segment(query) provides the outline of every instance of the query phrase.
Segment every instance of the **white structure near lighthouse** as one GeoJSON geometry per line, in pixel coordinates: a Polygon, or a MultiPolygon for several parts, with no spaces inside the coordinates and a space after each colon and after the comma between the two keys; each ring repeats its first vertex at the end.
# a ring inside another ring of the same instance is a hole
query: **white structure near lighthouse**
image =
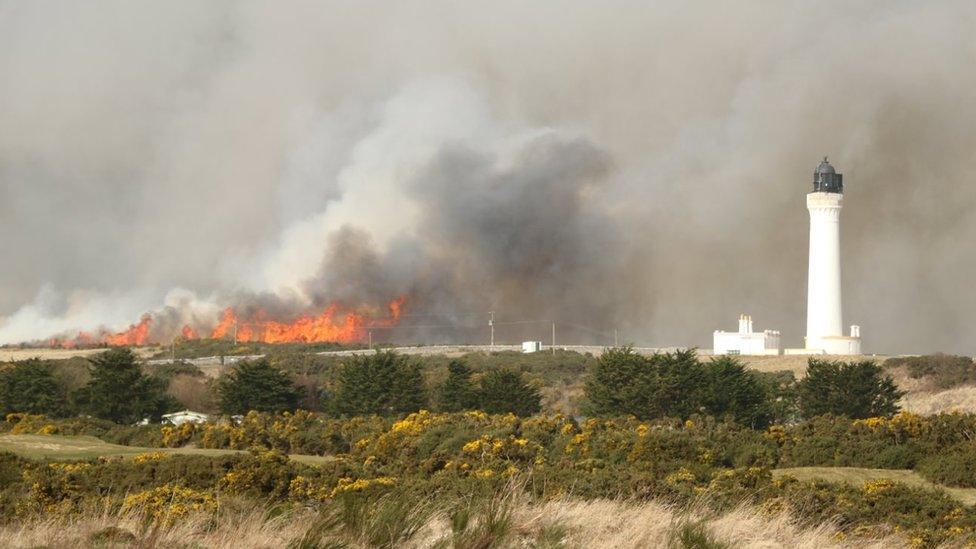
{"type": "Polygon", "coordinates": [[[811,354],[861,354],[860,326],[851,326],[849,337],[843,334],[840,249],[840,215],[843,203],[843,184],[842,179],[825,157],[814,173],[814,190],[807,195],[806,202],[810,217],[807,311],[807,328],[804,352],[811,354]]]}
{"type": "Polygon", "coordinates": [[[762,332],[754,332],[752,317],[746,314],[740,314],[737,332],[728,332],[717,330],[713,332],[713,354],[718,355],[724,354],[737,355],[778,355],[780,351],[780,331],[766,330],[762,332]]]}

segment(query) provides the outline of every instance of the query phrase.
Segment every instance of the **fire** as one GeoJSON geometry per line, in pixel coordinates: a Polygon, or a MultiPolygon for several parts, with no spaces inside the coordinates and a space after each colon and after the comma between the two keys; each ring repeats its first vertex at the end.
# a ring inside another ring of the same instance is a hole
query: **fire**
{"type": "Polygon", "coordinates": [[[150,314],[145,314],[141,318],[139,323],[132,325],[127,329],[116,333],[105,330],[94,333],[80,331],[72,338],[52,338],[47,342],[50,347],[69,349],[89,347],[102,345],[115,346],[138,346],[150,343],[149,334],[152,318],[150,314]]]}
{"type": "Polygon", "coordinates": [[[270,343],[321,342],[335,342],[346,343],[364,340],[369,329],[393,327],[398,323],[405,298],[400,297],[394,300],[388,306],[390,315],[378,318],[370,315],[369,311],[344,309],[337,304],[331,304],[318,315],[304,315],[290,322],[282,322],[266,318],[266,313],[261,310],[245,319],[239,319],[234,309],[228,308],[223,311],[218,325],[211,333],[211,338],[218,339],[233,335],[237,341],[253,341],[270,343]]]}
{"type": "Polygon", "coordinates": [[[199,338],[197,331],[193,329],[190,325],[184,325],[181,331],[181,334],[184,340],[193,340],[199,338]]]}
{"type": "MultiPolygon", "coordinates": [[[[352,308],[335,303],[329,305],[318,314],[306,314],[287,322],[268,318],[267,312],[259,309],[250,313],[241,318],[232,306],[224,309],[209,335],[213,339],[232,338],[239,341],[273,343],[330,342],[347,343],[365,340],[370,329],[389,328],[398,325],[406,298],[398,297],[387,304],[387,314],[380,314],[375,308],[365,307],[352,308]]],[[[104,345],[113,346],[136,346],[162,342],[166,343],[176,335],[185,340],[193,340],[201,338],[198,329],[188,324],[183,326],[178,334],[151,334],[153,316],[147,313],[141,317],[139,322],[118,333],[102,330],[94,333],[80,332],[73,338],[51,338],[46,343],[51,346],[69,349],[104,345]]]]}
{"type": "Polygon", "coordinates": [[[148,341],[148,336],[151,319],[150,314],[144,314],[139,323],[122,332],[105,337],[105,343],[111,346],[126,346],[145,345],[148,341]]]}
{"type": "Polygon", "coordinates": [[[227,307],[222,313],[221,318],[217,326],[213,331],[211,335],[212,339],[219,339],[223,338],[233,331],[233,329],[237,322],[235,313],[233,308],[227,307]]]}

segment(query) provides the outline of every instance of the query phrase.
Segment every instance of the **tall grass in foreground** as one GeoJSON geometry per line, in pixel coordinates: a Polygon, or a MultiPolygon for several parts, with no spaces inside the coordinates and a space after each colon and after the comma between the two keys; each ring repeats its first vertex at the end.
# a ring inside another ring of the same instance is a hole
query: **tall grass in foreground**
{"type": "Polygon", "coordinates": [[[213,514],[194,514],[169,525],[151,524],[138,514],[115,515],[93,512],[68,518],[51,517],[0,526],[0,547],[132,547],[149,548],[198,547],[240,549],[275,547],[299,549],[382,547],[484,549],[496,547],[530,547],[541,548],[574,547],[638,548],[651,547],[689,548],[760,547],[822,548],[827,547],[907,547],[905,540],[894,536],[870,540],[844,540],[831,523],[805,529],[786,511],[770,514],[751,507],[741,507],[719,515],[700,509],[680,510],[655,502],[629,502],[613,500],[564,500],[533,504],[511,489],[482,501],[460,501],[438,508],[433,501],[407,505],[403,501],[381,500],[365,507],[339,505],[322,513],[304,508],[281,510],[254,505],[221,512],[215,519],[213,514]]]}

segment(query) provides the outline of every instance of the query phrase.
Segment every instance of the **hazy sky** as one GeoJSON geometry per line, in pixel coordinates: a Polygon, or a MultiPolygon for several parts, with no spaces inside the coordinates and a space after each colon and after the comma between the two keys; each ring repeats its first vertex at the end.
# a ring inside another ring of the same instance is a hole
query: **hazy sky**
{"type": "Polygon", "coordinates": [[[976,200],[976,4],[970,1],[783,2],[573,2],[278,2],[0,1],[0,344],[102,325],[118,328],[164,306],[204,325],[226,304],[262,299],[292,311],[332,300],[380,302],[405,292],[413,309],[458,316],[491,309],[508,318],[558,318],[646,345],[711,345],[712,329],[733,329],[739,312],[751,313],[758,329],[779,328],[787,346],[803,345],[808,220],[804,200],[817,162],[827,154],[845,180],[842,240],[845,323],[860,323],[866,352],[975,352],[976,200]]]}

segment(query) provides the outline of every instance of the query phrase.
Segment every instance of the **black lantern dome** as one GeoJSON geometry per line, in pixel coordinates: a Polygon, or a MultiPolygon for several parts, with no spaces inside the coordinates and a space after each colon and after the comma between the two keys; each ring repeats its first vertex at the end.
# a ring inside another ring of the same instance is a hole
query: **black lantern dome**
{"type": "Polygon", "coordinates": [[[814,192],[821,192],[843,194],[842,174],[836,173],[835,169],[828,161],[826,155],[823,160],[816,169],[814,176],[814,192]]]}

